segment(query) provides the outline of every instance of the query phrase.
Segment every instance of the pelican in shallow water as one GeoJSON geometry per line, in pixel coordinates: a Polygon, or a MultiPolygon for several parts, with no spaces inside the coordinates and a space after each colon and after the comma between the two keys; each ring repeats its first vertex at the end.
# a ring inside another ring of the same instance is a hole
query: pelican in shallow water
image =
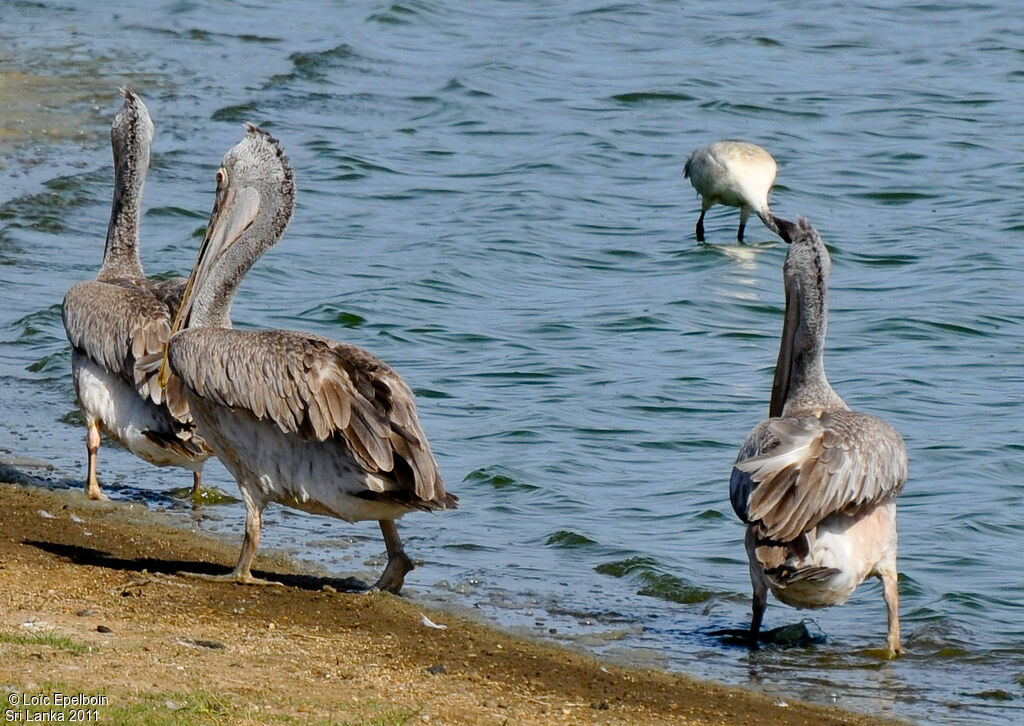
{"type": "Polygon", "coordinates": [[[753,590],[753,611],[749,632],[750,646],[756,649],[769,587],[779,600],[796,608],[820,608],[844,603],[869,574],[880,578],[888,614],[887,649],[890,657],[902,653],[898,615],[896,498],[907,479],[907,453],[903,439],[893,427],[878,417],[852,411],[828,383],[822,363],[827,321],[826,286],[832,262],[818,231],[802,217],[796,225],[776,217],[772,220],[790,246],[784,266],[786,302],[782,339],[774,379],[768,418],[757,425],[743,443],[731,474],[730,497],[735,512],[747,525],[745,541],[753,590]]]}
{"type": "Polygon", "coordinates": [[[139,253],[139,228],[141,200],[150,162],[153,125],[142,99],[123,88],[124,104],[112,123],[111,136],[115,169],[114,194],[102,265],[95,281],[78,282],[67,291],[62,306],[63,323],[72,348],[72,371],[74,386],[86,419],[88,463],[86,493],[90,499],[105,499],[95,472],[101,425],[135,455],[157,466],[178,466],[193,472],[193,498],[199,496],[202,466],[211,452],[196,434],[178,381],[161,390],[154,375],[145,375],[135,364],[146,355],[162,351],[170,335],[172,317],[179,304],[187,280],[180,278],[161,281],[146,279],[139,253]]]}
{"type": "Polygon", "coordinates": [[[739,242],[743,241],[746,223],[752,211],[774,232],[768,200],[768,195],[775,182],[778,168],[775,160],[764,148],[748,142],[723,140],[695,150],[684,165],[684,178],[689,178],[694,188],[702,198],[702,209],[696,225],[696,239],[701,242],[705,241],[704,220],[706,212],[715,204],[740,208],[740,221],[737,236],[739,242]]]}
{"type": "Polygon", "coordinates": [[[245,583],[263,583],[249,572],[260,538],[262,510],[271,502],[348,521],[378,520],[389,558],[375,588],[398,593],[412,564],[403,549],[394,520],[410,511],[454,508],[458,498],[447,493],[416,412],[412,391],[394,370],[366,350],[316,335],[287,330],[240,331],[231,329],[230,306],[240,281],[256,260],[282,237],[293,213],[295,189],[292,167],[278,141],[256,126],[248,125],[245,138],[227,153],[217,174],[216,202],[175,329],[168,347],[168,366],[182,381],[197,427],[238,483],[246,508],[245,536],[235,570],[221,579],[245,583]]]}

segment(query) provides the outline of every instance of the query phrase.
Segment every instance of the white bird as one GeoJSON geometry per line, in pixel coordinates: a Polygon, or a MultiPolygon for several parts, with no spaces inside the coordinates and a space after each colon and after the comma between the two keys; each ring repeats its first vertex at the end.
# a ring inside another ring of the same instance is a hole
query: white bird
{"type": "Polygon", "coordinates": [[[818,231],[802,217],[796,225],[776,217],[773,221],[784,240],[791,243],[784,266],[786,308],[768,418],[755,427],[743,443],[731,474],[730,499],[736,514],[748,525],[745,540],[753,589],[752,619],[749,631],[750,645],[756,649],[769,587],[780,601],[797,608],[820,608],[844,603],[869,574],[880,578],[888,614],[887,649],[890,657],[902,653],[898,615],[896,498],[907,480],[907,453],[903,439],[893,427],[878,417],[851,411],[828,382],[822,363],[827,322],[826,287],[832,262],[818,231]]]}
{"type": "Polygon", "coordinates": [[[86,493],[90,499],[106,499],[95,473],[101,426],[138,457],[158,466],[178,466],[193,472],[193,498],[199,495],[202,467],[211,452],[196,435],[179,382],[175,381],[164,392],[153,375],[144,374],[135,364],[145,355],[161,351],[169,338],[172,321],[185,287],[186,279],[155,280],[146,278],[139,254],[139,228],[141,201],[150,163],[150,148],[155,131],[146,106],[137,95],[123,88],[124,104],[112,123],[111,136],[115,169],[114,194],[102,265],[95,281],[81,281],[70,288],[63,301],[62,318],[72,349],[72,380],[86,419],[88,463],[86,493]]]}
{"type": "Polygon", "coordinates": [[[748,142],[723,140],[695,150],[684,165],[684,178],[689,178],[694,188],[702,198],[702,208],[696,227],[696,241],[704,242],[705,238],[703,221],[706,213],[715,203],[740,208],[740,222],[736,239],[742,243],[747,220],[753,211],[773,231],[768,200],[769,193],[775,182],[778,168],[775,160],[764,148],[748,142]]]}
{"type": "Polygon", "coordinates": [[[229,310],[238,285],[253,263],[282,237],[293,213],[295,190],[293,171],[277,139],[249,124],[245,138],[227,153],[217,174],[217,198],[175,329],[168,347],[168,364],[182,381],[199,430],[238,483],[246,508],[245,538],[234,572],[220,579],[245,583],[263,583],[249,571],[260,538],[262,510],[271,502],[348,521],[378,520],[387,548],[388,564],[374,587],[398,593],[413,564],[403,550],[394,521],[411,510],[429,511],[456,507],[457,497],[448,494],[418,418],[411,389],[394,370],[366,350],[316,335],[287,330],[232,331],[229,310]]]}

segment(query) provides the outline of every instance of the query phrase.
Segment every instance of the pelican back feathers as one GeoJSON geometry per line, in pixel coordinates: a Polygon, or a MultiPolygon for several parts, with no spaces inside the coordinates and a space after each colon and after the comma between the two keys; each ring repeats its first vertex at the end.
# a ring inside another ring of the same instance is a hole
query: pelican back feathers
{"type": "Polygon", "coordinates": [[[899,495],[907,479],[907,454],[903,439],[893,427],[877,417],[850,411],[841,410],[765,420],[750,435],[734,465],[730,486],[731,499],[738,516],[757,529],[759,537],[778,542],[790,542],[817,526],[821,521],[836,513],[852,515],[899,495]]]}
{"type": "Polygon", "coordinates": [[[418,417],[410,388],[387,364],[361,348],[314,335],[284,330],[242,331],[196,327],[175,335],[168,350],[171,364],[193,396],[234,409],[247,411],[259,420],[271,420],[283,433],[297,435],[312,441],[335,441],[345,447],[363,470],[392,479],[399,486],[389,494],[404,495],[404,503],[419,509],[454,508],[457,499],[447,492],[418,417]]]}

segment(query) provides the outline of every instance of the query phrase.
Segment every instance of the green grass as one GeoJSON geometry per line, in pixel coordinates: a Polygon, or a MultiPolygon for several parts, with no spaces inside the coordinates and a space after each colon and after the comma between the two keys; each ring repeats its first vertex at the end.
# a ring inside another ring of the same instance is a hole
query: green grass
{"type": "Polygon", "coordinates": [[[341,721],[329,720],[324,722],[323,726],[404,726],[420,713],[419,709],[399,708],[374,700],[370,700],[362,705],[362,711],[372,711],[369,715],[352,720],[345,719],[341,721]]]}
{"type": "MultiPolygon", "coordinates": [[[[66,722],[72,712],[84,709],[95,714],[94,722],[124,726],[220,726],[233,723],[315,726],[406,726],[419,714],[419,710],[399,707],[372,699],[361,703],[344,704],[339,708],[347,713],[326,717],[301,714],[307,710],[334,710],[304,703],[292,703],[293,709],[278,713],[273,711],[284,710],[280,706],[268,708],[254,705],[247,699],[215,692],[197,685],[186,691],[172,691],[141,693],[110,692],[85,688],[61,681],[48,681],[30,691],[22,689],[24,695],[50,695],[60,693],[67,697],[81,694],[106,697],[108,704],[93,706],[28,706],[23,709],[27,719],[37,714],[63,714],[66,722]]],[[[18,636],[0,633],[0,641],[16,644],[52,644],[68,640],[50,635],[18,636]]]]}
{"type": "Polygon", "coordinates": [[[141,694],[130,703],[116,703],[120,698],[110,696],[110,705],[100,711],[101,722],[126,726],[213,726],[242,721],[247,723],[300,725],[305,726],[405,726],[420,712],[371,701],[361,704],[352,704],[351,709],[363,712],[352,716],[322,718],[271,712],[265,708],[259,710],[250,703],[239,703],[235,699],[196,686],[190,691],[141,694]]]}
{"type": "MultiPolygon", "coordinates": [[[[101,722],[129,726],[187,726],[193,724],[199,726],[227,723],[243,715],[252,717],[256,715],[249,706],[239,707],[227,697],[199,687],[195,687],[187,692],[171,692],[138,694],[134,696],[109,696],[110,703],[101,714],[101,722]]],[[[260,719],[252,719],[257,724],[260,719]]]]}
{"type": "Polygon", "coordinates": [[[5,643],[13,645],[36,645],[47,646],[77,655],[91,652],[92,647],[76,641],[69,637],[60,635],[53,631],[42,633],[25,634],[5,633],[0,633],[0,643],[5,643]]]}
{"type": "Polygon", "coordinates": [[[28,706],[24,708],[28,721],[36,714],[63,714],[66,723],[72,712],[83,709],[94,714],[91,723],[114,724],[125,726],[211,726],[233,722],[246,715],[250,723],[264,723],[263,716],[247,705],[239,707],[226,697],[198,687],[186,692],[165,692],[134,694],[116,693],[87,689],[64,682],[50,681],[29,691],[25,690],[24,695],[36,694],[50,696],[59,693],[69,696],[80,694],[106,697],[107,705],[74,707],[28,706]]]}
{"type": "MultiPolygon", "coordinates": [[[[344,715],[336,713],[329,717],[314,718],[309,715],[302,716],[289,714],[258,714],[263,718],[254,720],[266,723],[294,724],[304,726],[405,726],[421,713],[419,709],[402,708],[373,699],[360,703],[342,704],[334,708],[339,711],[347,711],[344,715]]],[[[300,709],[296,708],[293,713],[300,709]]]]}

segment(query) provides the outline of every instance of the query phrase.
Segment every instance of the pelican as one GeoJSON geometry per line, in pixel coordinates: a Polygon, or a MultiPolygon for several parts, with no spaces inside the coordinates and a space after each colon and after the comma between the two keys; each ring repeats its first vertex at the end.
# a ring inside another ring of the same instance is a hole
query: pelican
{"type": "Polygon", "coordinates": [[[702,198],[702,209],[696,225],[696,237],[699,242],[705,241],[703,221],[706,213],[715,203],[740,208],[740,221],[737,236],[739,242],[743,241],[746,223],[752,211],[771,229],[768,195],[776,179],[778,167],[776,161],[765,149],[752,143],[725,139],[695,150],[684,165],[684,178],[689,178],[694,188],[702,198]]]}
{"type": "Polygon", "coordinates": [[[832,262],[818,231],[803,217],[795,224],[776,217],[772,220],[790,246],[784,266],[786,302],[782,339],[772,389],[769,418],[758,424],[745,439],[731,473],[730,496],[734,511],[747,526],[745,541],[753,590],[753,605],[749,636],[750,646],[756,649],[769,587],[780,601],[796,608],[820,608],[844,603],[869,574],[880,578],[888,614],[887,652],[890,658],[902,653],[898,615],[896,498],[907,480],[907,451],[901,435],[888,422],[868,414],[851,411],[830,385],[824,372],[823,357],[827,321],[826,286],[832,262]]]}
{"type": "Polygon", "coordinates": [[[146,355],[161,351],[170,335],[172,317],[181,299],[186,281],[182,278],[160,281],[146,278],[139,254],[140,204],[149,167],[154,128],[146,106],[137,95],[123,88],[124,104],[112,123],[111,138],[115,168],[114,194],[102,265],[95,281],[81,281],[70,288],[63,301],[62,318],[72,349],[72,375],[76,393],[86,418],[88,465],[86,492],[89,499],[108,499],[97,482],[96,469],[101,425],[135,455],[157,466],[178,466],[193,472],[193,501],[200,492],[202,466],[211,453],[195,432],[179,382],[174,381],[163,391],[154,376],[146,376],[135,364],[146,355]]]}
{"type": "Polygon", "coordinates": [[[447,493],[416,412],[412,391],[393,369],[364,349],[319,336],[290,330],[233,331],[229,311],[237,287],[254,262],[283,236],[292,216],[295,193],[293,170],[279,142],[255,125],[246,125],[246,137],[227,153],[216,175],[217,189],[213,211],[167,351],[168,367],[181,379],[197,428],[238,483],[246,509],[245,534],[238,562],[231,573],[214,579],[251,584],[270,584],[251,575],[250,568],[260,539],[262,511],[269,502],[349,521],[378,520],[389,560],[374,588],[397,593],[413,566],[402,546],[394,520],[413,510],[429,511],[456,507],[457,497],[447,493]]]}

